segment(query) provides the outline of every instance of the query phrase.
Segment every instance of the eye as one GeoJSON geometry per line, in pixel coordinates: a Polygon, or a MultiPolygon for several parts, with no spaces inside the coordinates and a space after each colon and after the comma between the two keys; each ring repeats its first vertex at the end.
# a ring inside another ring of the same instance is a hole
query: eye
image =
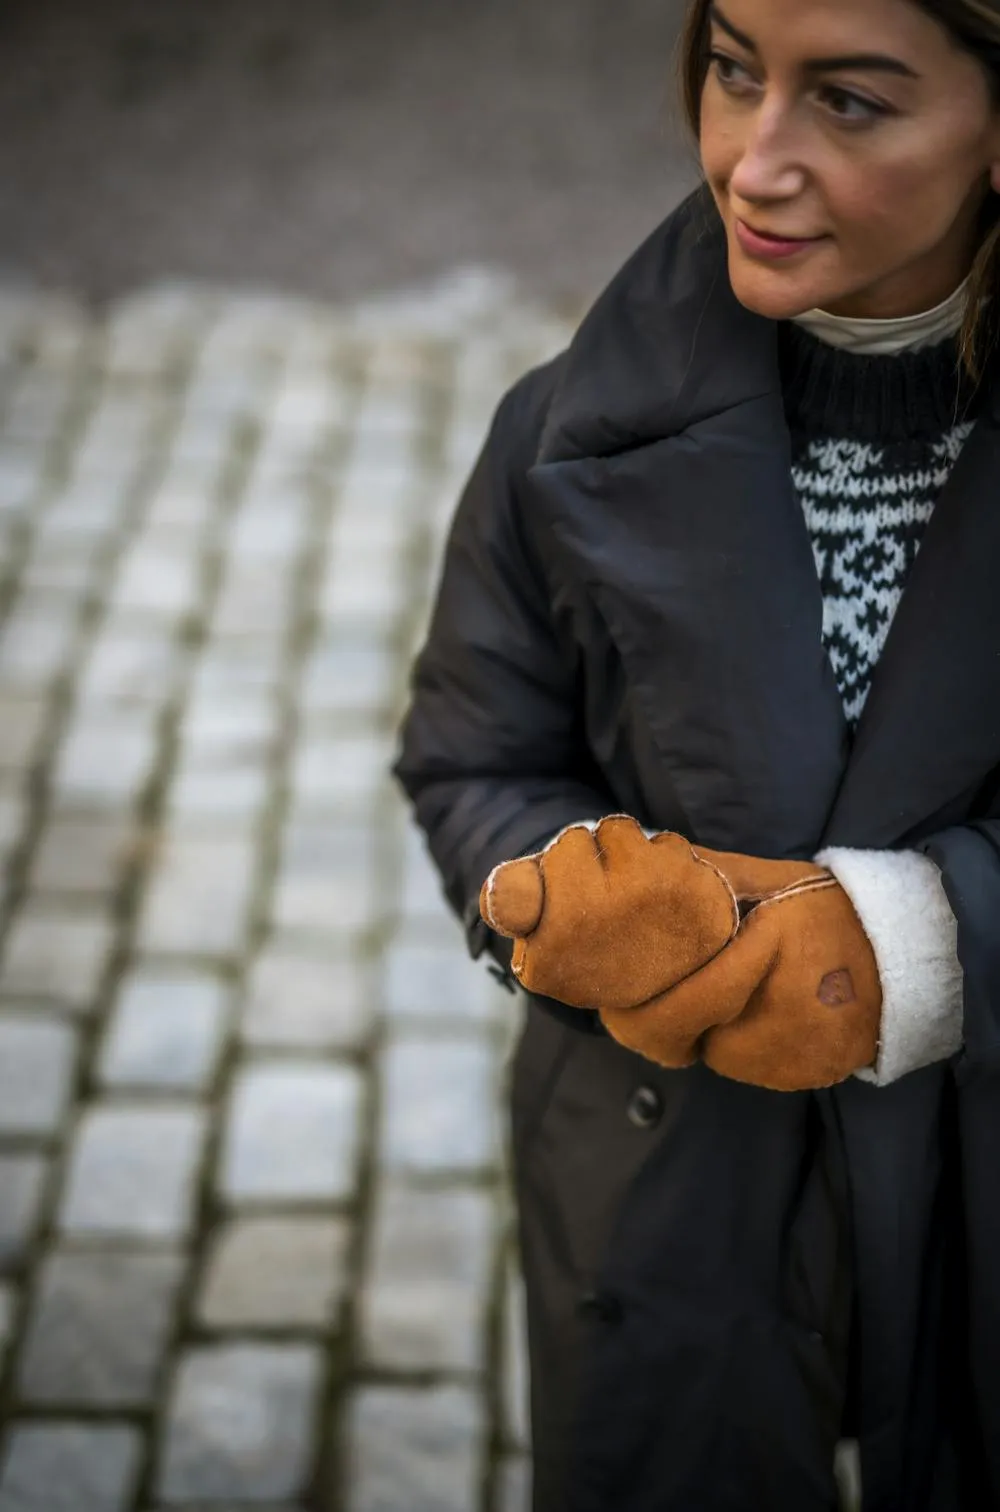
{"type": "Polygon", "coordinates": [[[710,64],[723,88],[732,93],[743,93],[755,87],[755,80],[747,68],[730,55],[714,49],[710,54],[710,64]]]}
{"type": "Polygon", "coordinates": [[[826,85],[817,94],[825,109],[841,123],[849,126],[869,124],[892,113],[890,108],[862,95],[835,85],[826,85]]]}

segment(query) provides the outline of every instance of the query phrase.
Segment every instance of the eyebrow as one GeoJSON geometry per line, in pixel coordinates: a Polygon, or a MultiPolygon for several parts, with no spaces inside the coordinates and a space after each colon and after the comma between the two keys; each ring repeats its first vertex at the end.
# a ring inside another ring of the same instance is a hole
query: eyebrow
{"type": "MultiPolygon", "coordinates": [[[[901,60],[892,56],[876,53],[858,53],[809,59],[804,62],[803,67],[806,72],[814,73],[831,72],[853,69],[884,72],[915,79],[919,77],[913,69],[901,60]]],[[[714,3],[709,9],[709,19],[744,49],[757,56],[759,51],[752,38],[742,32],[727,19],[714,3]]]]}

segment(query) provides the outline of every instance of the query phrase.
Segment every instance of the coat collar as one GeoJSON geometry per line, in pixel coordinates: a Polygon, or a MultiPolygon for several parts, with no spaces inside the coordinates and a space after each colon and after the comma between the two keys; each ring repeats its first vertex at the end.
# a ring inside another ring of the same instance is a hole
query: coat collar
{"type": "Polygon", "coordinates": [[[569,352],[549,410],[532,478],[568,568],[582,579],[607,624],[693,833],[707,843],[777,855],[806,854],[824,842],[887,847],[902,842],[1000,761],[1000,611],[992,580],[1000,553],[1000,512],[993,503],[1000,462],[995,390],[938,505],[875,677],[853,748],[821,636],[822,598],[801,509],[794,495],[774,325],[739,306],[728,280],[724,234],[706,189],[693,195],[638,251],[585,319],[569,352]]]}

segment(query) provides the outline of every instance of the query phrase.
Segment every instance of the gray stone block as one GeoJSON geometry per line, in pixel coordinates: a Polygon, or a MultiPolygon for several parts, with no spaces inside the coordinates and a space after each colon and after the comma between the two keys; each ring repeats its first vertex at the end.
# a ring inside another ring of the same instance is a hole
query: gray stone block
{"type": "Polygon", "coordinates": [[[0,1135],[49,1136],[57,1133],[65,1117],[70,1097],[77,1054],[77,1035],[69,1024],[42,1011],[0,1011],[0,1135]]]}
{"type": "Polygon", "coordinates": [[[375,1368],[401,1371],[484,1370],[488,1318],[497,1239],[496,1204],[491,1194],[473,1190],[426,1190],[389,1186],[381,1190],[376,1201],[368,1265],[360,1296],[360,1334],[363,1359],[375,1368]]]}
{"type": "Polygon", "coordinates": [[[524,1456],[511,1456],[500,1460],[497,1466],[494,1505],[495,1512],[531,1512],[532,1475],[530,1459],[524,1456]]]}
{"type": "Polygon", "coordinates": [[[251,836],[220,835],[209,840],[178,836],[167,841],[161,853],[145,901],[139,928],[139,947],[148,951],[223,958],[238,955],[243,945],[256,869],[256,846],[251,836]]]}
{"type": "Polygon", "coordinates": [[[202,759],[183,762],[174,775],[168,798],[169,823],[175,828],[213,826],[246,827],[257,820],[266,806],[271,788],[271,773],[267,765],[254,758],[233,760],[209,765],[202,759]]]}
{"type": "Polygon", "coordinates": [[[323,737],[313,736],[301,743],[293,762],[291,777],[292,800],[297,813],[316,810],[339,810],[356,813],[370,811],[379,799],[389,795],[389,769],[393,754],[393,744],[383,736],[374,733],[342,734],[323,737]]]}
{"type": "Polygon", "coordinates": [[[26,692],[22,695],[13,695],[0,698],[0,771],[19,774],[28,770],[36,756],[49,714],[50,701],[40,695],[26,692]]]}
{"type": "Polygon", "coordinates": [[[196,608],[200,589],[200,558],[198,552],[179,542],[175,531],[154,528],[144,530],[122,557],[110,598],[111,607],[120,613],[157,619],[174,623],[196,608]]]}
{"type": "Polygon", "coordinates": [[[210,641],[197,666],[191,688],[192,701],[198,703],[217,697],[238,698],[277,691],[283,674],[282,645],[277,638],[267,642],[246,638],[242,640],[210,641]]]}
{"type": "Polygon", "coordinates": [[[19,1265],[33,1241],[39,1222],[49,1163],[39,1154],[0,1154],[0,1270],[19,1265]]]}
{"type": "Polygon", "coordinates": [[[90,1011],[93,1007],[113,942],[114,924],[110,916],[95,912],[62,912],[50,907],[30,903],[15,920],[8,938],[0,972],[0,993],[8,997],[38,997],[51,999],[80,1012],[90,1011]]]}
{"type": "Polygon", "coordinates": [[[524,1285],[520,1269],[511,1256],[506,1266],[502,1350],[502,1438],[506,1447],[523,1452],[530,1451],[529,1376],[527,1352],[527,1325],[524,1285]]]}
{"type": "Polygon", "coordinates": [[[181,1358],[169,1405],[162,1461],[158,1475],[157,1494],[164,1503],[277,1500],[296,1496],[303,1488],[310,1469],[321,1376],[321,1350],[305,1345],[233,1345],[193,1349],[181,1358]]]}
{"type": "Polygon", "coordinates": [[[279,751],[282,733],[281,708],[270,693],[220,696],[189,703],[181,725],[181,748],[185,763],[195,767],[215,768],[240,762],[268,764],[279,751]]]}
{"type": "Polygon", "coordinates": [[[197,1307],[198,1318],[209,1328],[285,1329],[290,1328],[326,1329],[335,1322],[349,1285],[348,1258],[350,1227],[344,1219],[247,1217],[230,1221],[214,1237],[206,1264],[206,1272],[197,1307]]]}
{"type": "Polygon", "coordinates": [[[306,662],[302,687],[303,706],[311,716],[352,714],[373,720],[392,706],[397,686],[396,660],[388,643],[377,639],[348,638],[337,632],[321,639],[306,662]]]}
{"type": "Polygon", "coordinates": [[[478,1505],[485,1428],[483,1403],[477,1394],[454,1385],[431,1388],[375,1386],[357,1392],[346,1416],[347,1484],[345,1499],[346,1512],[467,1512],[478,1505]]]}
{"type": "Polygon", "coordinates": [[[22,1400],[33,1405],[91,1407],[137,1407],[152,1404],[185,1262],[180,1255],[87,1250],[50,1253],[43,1265],[20,1362],[18,1389],[22,1400]]]}
{"type": "Polygon", "coordinates": [[[119,618],[111,618],[105,625],[95,640],[79,675],[77,697],[83,705],[125,706],[133,705],[163,708],[173,695],[182,666],[182,648],[164,632],[122,623],[119,618]]]}
{"type": "Polygon", "coordinates": [[[170,1239],[184,1235],[190,1227],[207,1117],[205,1110],[188,1104],[146,1106],[115,1103],[91,1105],[83,1114],[71,1153],[68,1177],[59,1214],[59,1226],[66,1234],[170,1239]]]}
{"type": "Polygon", "coordinates": [[[135,803],[149,780],[157,754],[158,736],[154,709],[102,710],[85,709],[73,719],[55,763],[52,784],[52,794],[59,804],[127,808],[135,803]]]}
{"type": "Polygon", "coordinates": [[[374,835],[368,827],[325,819],[290,824],[286,827],[272,910],[274,923],[279,930],[314,934],[326,939],[369,929],[381,918],[382,904],[376,893],[374,861],[374,835]]]}
{"type": "Polygon", "coordinates": [[[306,954],[278,941],[256,960],[249,980],[242,1016],[242,1038],[250,1045],[261,1048],[356,1049],[366,1044],[373,1026],[375,1003],[369,970],[350,956],[333,957],[306,954]]]}
{"type": "Polygon", "coordinates": [[[0,635],[0,687],[35,691],[52,683],[68,664],[71,658],[78,629],[79,608],[70,601],[61,603],[32,598],[22,599],[8,618],[0,635]]]}
{"type": "Polygon", "coordinates": [[[400,1022],[440,1019],[483,1024],[493,1022],[507,1010],[512,997],[500,988],[482,960],[474,961],[469,957],[457,926],[453,939],[396,940],[389,946],[385,959],[385,1008],[389,1017],[400,1022]]]}
{"type": "Polygon", "coordinates": [[[387,1171],[397,1173],[473,1172],[496,1167],[502,1162],[497,1111],[498,1083],[497,1050],[486,1040],[400,1040],[389,1043],[383,1057],[380,1114],[380,1160],[387,1171]]]}
{"type": "Polygon", "coordinates": [[[0,1512],[124,1512],[131,1502],[139,1472],[142,1444],[139,1430],[121,1424],[15,1423],[7,1438],[0,1467],[0,1512]]]}
{"type": "Polygon", "coordinates": [[[49,819],[43,830],[30,875],[30,885],[35,891],[100,896],[112,893],[118,884],[124,867],[139,844],[139,836],[125,814],[91,817],[57,816],[49,819]]]}
{"type": "Polygon", "coordinates": [[[220,1186],[223,1195],[233,1203],[255,1202],[340,1201],[351,1199],[357,1186],[363,1099],[361,1077],[354,1067],[279,1062],[246,1066],[235,1079],[229,1108],[221,1161],[220,1186]]]}
{"type": "Polygon", "coordinates": [[[224,1043],[229,991],[219,978],[192,972],[167,972],[146,965],[126,977],[112,1013],[98,1063],[98,1077],[105,1086],[144,1088],[202,1091],[211,1081],[224,1043]]]}

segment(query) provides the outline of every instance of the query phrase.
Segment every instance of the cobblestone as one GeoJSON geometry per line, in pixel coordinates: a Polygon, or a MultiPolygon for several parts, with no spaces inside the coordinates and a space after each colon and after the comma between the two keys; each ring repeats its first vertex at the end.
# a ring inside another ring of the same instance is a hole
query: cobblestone
{"type": "Polygon", "coordinates": [[[8,998],[19,996],[48,998],[82,1013],[92,1009],[113,940],[113,924],[107,916],[96,912],[70,914],[37,903],[28,907],[15,919],[0,966],[0,993],[8,998]]]}
{"type": "Polygon", "coordinates": [[[286,827],[273,905],[273,923],[278,929],[328,939],[359,932],[379,921],[381,911],[376,893],[374,862],[374,837],[369,829],[327,819],[300,820],[286,827]]]}
{"type": "Polygon", "coordinates": [[[356,813],[370,811],[380,795],[386,796],[392,749],[387,739],[360,734],[352,736],[330,736],[324,739],[307,739],[300,747],[292,775],[293,801],[300,810],[346,809],[356,813]]]}
{"type": "Polygon", "coordinates": [[[194,1189],[205,1126],[205,1111],[185,1104],[162,1107],[96,1103],[85,1113],[72,1152],[66,1188],[60,1212],[60,1228],[68,1235],[176,1239],[189,1230],[193,1215],[194,1189]]]}
{"type": "Polygon", "coordinates": [[[35,689],[49,685],[68,664],[78,630],[78,608],[70,602],[58,604],[31,597],[17,606],[0,632],[0,687],[35,689]]]}
{"type": "Polygon", "coordinates": [[[511,1456],[500,1461],[497,1470],[497,1482],[494,1503],[495,1512],[531,1512],[531,1472],[529,1459],[524,1456],[511,1456]]]}
{"type": "Polygon", "coordinates": [[[0,697],[0,771],[19,773],[28,769],[34,759],[49,713],[49,700],[39,695],[0,697]]]}
{"type": "Polygon", "coordinates": [[[20,1264],[33,1240],[39,1221],[48,1171],[48,1162],[40,1155],[32,1153],[18,1154],[0,1154],[0,1272],[20,1264]]]}
{"type": "Polygon", "coordinates": [[[68,1106],[77,1051],[76,1033],[71,1026],[50,1015],[0,1010],[0,1136],[46,1137],[56,1134],[63,1122],[68,1106]]]}
{"type": "Polygon", "coordinates": [[[169,636],[158,630],[128,626],[119,618],[113,618],[104,625],[95,639],[81,672],[77,695],[85,705],[147,705],[158,708],[166,704],[173,694],[181,668],[180,648],[169,636]]]}
{"type": "Polygon", "coordinates": [[[502,1363],[502,1383],[503,1391],[501,1431],[504,1444],[510,1449],[525,1452],[530,1450],[529,1391],[525,1309],[523,1282],[512,1255],[507,1260],[504,1300],[502,1363]]]}
{"type": "Polygon", "coordinates": [[[220,1192],[233,1203],[258,1202],[277,1203],[348,1200],[357,1188],[363,1088],[357,1071],[347,1066],[280,1063],[251,1065],[242,1070],[232,1090],[220,1175],[220,1192]]]}
{"type": "Polygon", "coordinates": [[[308,1472],[321,1377],[320,1350],[304,1345],[230,1345],[196,1349],[181,1359],[170,1404],[163,1461],[158,1479],[158,1494],[167,1504],[200,1500],[215,1503],[222,1499],[256,1501],[294,1496],[301,1490],[308,1472]]]}
{"type": "Polygon", "coordinates": [[[159,855],[138,932],[138,943],[143,950],[194,956],[236,957],[245,939],[255,867],[255,849],[251,838],[230,836],[206,840],[185,836],[169,838],[159,855]]]}
{"type": "Polygon", "coordinates": [[[98,1064],[98,1077],[106,1087],[203,1091],[212,1078],[223,1046],[228,1000],[227,988],[219,979],[203,974],[177,972],[170,974],[150,967],[140,968],[124,981],[112,1015],[98,1064]]]}
{"type": "Polygon", "coordinates": [[[484,1426],[481,1404],[472,1392],[456,1386],[416,1389],[382,1386],[359,1391],[349,1414],[347,1431],[350,1483],[347,1512],[392,1512],[405,1507],[407,1512],[470,1512],[477,1504],[484,1426]]]}
{"type": "Polygon", "coordinates": [[[36,851],[30,877],[31,888],[39,893],[99,896],[112,893],[119,882],[122,871],[138,843],[136,832],[125,815],[108,814],[90,817],[56,815],[49,820],[36,851]]]}
{"type": "Polygon", "coordinates": [[[347,1292],[350,1227],[342,1219],[246,1217],[231,1221],[213,1239],[197,1313],[204,1326],[217,1329],[294,1329],[325,1330],[334,1323],[347,1292]]]}
{"type": "Polygon", "coordinates": [[[487,1040],[396,1040],[387,1047],[383,1062],[383,1090],[381,1102],[380,1155],[386,1169],[395,1172],[474,1172],[500,1165],[500,1152],[496,1113],[495,1054],[487,1040]]]}
{"type": "Polygon", "coordinates": [[[184,1264],[181,1255],[88,1251],[56,1251],[45,1260],[20,1363],[18,1386],[23,1400],[35,1406],[130,1408],[153,1404],[184,1264]]]}
{"type": "Polygon", "coordinates": [[[461,949],[455,928],[444,938],[400,938],[389,947],[386,956],[385,1007],[390,1019],[414,1030],[422,1021],[435,1020],[488,1024],[509,1013],[510,995],[500,989],[480,962],[473,962],[461,949]]]}
{"type": "Polygon", "coordinates": [[[170,284],[93,311],[27,291],[0,300],[0,864],[0,983],[0,1512],[333,1512],[524,1512],[528,1469],[524,1355],[516,1279],[506,1271],[507,1205],[496,1104],[517,1006],[466,953],[437,876],[387,776],[412,653],[423,633],[449,515],[501,390],[563,337],[550,317],[486,274],[352,310],[170,284]]]}
{"type": "Polygon", "coordinates": [[[0,1460],[0,1512],[84,1512],[122,1512],[130,1504],[139,1470],[141,1440],[138,1431],[123,1424],[20,1423],[13,1426],[0,1460]]]}
{"type": "Polygon", "coordinates": [[[247,1044],[259,1049],[306,1049],[346,1051],[362,1049],[371,1034],[375,1013],[374,989],[369,969],[354,956],[308,955],[278,941],[264,952],[253,966],[243,1008],[241,1034],[247,1044]]]}
{"type": "Polygon", "coordinates": [[[385,1186],[375,1204],[370,1261],[360,1300],[361,1338],[364,1359],[375,1368],[396,1371],[474,1371],[484,1369],[486,1360],[486,1321],[495,1248],[495,1211],[489,1194],[472,1190],[423,1191],[385,1186]]]}
{"type": "Polygon", "coordinates": [[[56,759],[52,788],[55,801],[64,805],[130,807],[136,802],[147,782],[157,753],[157,733],[155,721],[146,710],[115,711],[90,709],[85,706],[70,726],[65,742],[56,759]]]}

